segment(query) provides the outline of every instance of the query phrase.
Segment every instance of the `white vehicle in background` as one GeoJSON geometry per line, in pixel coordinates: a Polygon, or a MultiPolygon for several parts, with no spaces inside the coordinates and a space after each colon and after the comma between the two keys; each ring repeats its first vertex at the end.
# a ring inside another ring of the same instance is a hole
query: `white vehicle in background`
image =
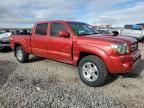
{"type": "Polygon", "coordinates": [[[120,34],[120,35],[132,37],[140,41],[143,41],[144,43],[144,29],[142,25],[136,24],[134,25],[126,25],[121,29],[120,34]]]}
{"type": "Polygon", "coordinates": [[[8,31],[0,31],[0,49],[9,48],[10,48],[10,43],[9,39],[12,33],[8,31]]]}

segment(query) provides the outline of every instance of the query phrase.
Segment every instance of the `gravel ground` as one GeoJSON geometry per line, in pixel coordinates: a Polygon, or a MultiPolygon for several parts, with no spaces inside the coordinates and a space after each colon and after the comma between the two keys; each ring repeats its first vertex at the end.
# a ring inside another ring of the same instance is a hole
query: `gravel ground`
{"type": "Polygon", "coordinates": [[[144,85],[143,87],[144,81],[144,44],[140,43],[139,46],[142,51],[142,60],[137,69],[137,72],[141,74],[139,76],[131,75],[120,75],[116,76],[108,81],[105,86],[101,87],[93,88],[88,86],[81,82],[78,75],[77,68],[73,66],[57,62],[50,60],[37,58],[32,56],[29,63],[23,64],[18,63],[16,59],[11,51],[6,51],[0,52],[0,108],[65,108],[69,107],[74,108],[94,108],[92,107],[101,108],[122,108],[120,107],[129,108],[144,108],[144,85]]]}

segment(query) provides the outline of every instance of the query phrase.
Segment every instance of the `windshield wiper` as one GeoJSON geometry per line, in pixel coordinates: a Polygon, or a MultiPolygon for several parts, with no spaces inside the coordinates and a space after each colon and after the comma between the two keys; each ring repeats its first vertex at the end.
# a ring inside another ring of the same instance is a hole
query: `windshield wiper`
{"type": "Polygon", "coordinates": [[[93,33],[90,35],[96,34],[100,34],[97,32],[93,33]]]}
{"type": "Polygon", "coordinates": [[[88,35],[92,35],[88,33],[82,33],[77,36],[79,36],[88,35]]]}
{"type": "Polygon", "coordinates": [[[98,34],[100,34],[96,32],[94,33],[82,33],[77,36],[89,35],[98,34]]]}

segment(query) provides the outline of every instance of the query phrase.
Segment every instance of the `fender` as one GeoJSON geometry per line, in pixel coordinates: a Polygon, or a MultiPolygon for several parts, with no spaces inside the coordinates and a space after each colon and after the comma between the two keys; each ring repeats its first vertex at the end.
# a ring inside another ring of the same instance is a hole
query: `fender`
{"type": "Polygon", "coordinates": [[[74,65],[77,65],[78,62],[80,57],[79,57],[81,52],[89,53],[97,56],[101,58],[105,63],[110,73],[111,71],[111,67],[115,67],[114,66],[111,59],[110,60],[110,56],[103,50],[94,46],[90,45],[86,45],[82,44],[84,45],[81,44],[79,47],[78,51],[77,49],[78,52],[75,52],[74,55],[75,55],[74,58],[74,65]]]}
{"type": "MultiPolygon", "coordinates": [[[[18,44],[22,46],[23,48],[27,53],[31,53],[31,49],[30,42],[27,41],[29,41],[29,37],[28,39],[24,38],[25,39],[22,38],[17,40],[13,43],[16,44],[18,44]]],[[[14,47],[15,47],[15,46],[14,45],[14,47]]]]}

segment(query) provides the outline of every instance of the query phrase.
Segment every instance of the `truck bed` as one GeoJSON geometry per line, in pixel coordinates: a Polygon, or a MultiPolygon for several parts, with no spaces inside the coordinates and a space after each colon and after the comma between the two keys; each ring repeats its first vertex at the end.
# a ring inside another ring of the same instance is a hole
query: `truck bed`
{"type": "Polygon", "coordinates": [[[10,39],[11,44],[11,48],[14,49],[15,49],[15,45],[21,45],[25,48],[23,49],[28,49],[26,51],[27,53],[31,53],[31,35],[12,35],[10,39]]]}

